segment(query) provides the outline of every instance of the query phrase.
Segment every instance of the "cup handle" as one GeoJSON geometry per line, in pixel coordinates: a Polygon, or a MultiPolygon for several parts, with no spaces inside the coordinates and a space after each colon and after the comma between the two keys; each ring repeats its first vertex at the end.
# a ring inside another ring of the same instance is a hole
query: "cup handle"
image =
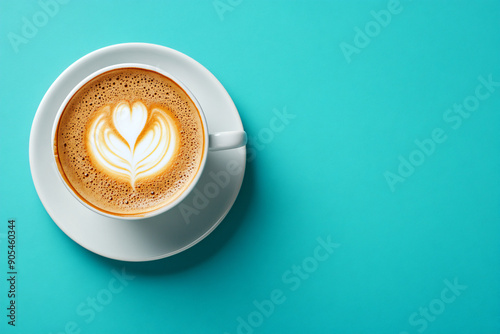
{"type": "Polygon", "coordinates": [[[224,132],[209,134],[209,151],[217,151],[231,149],[241,147],[246,145],[247,141],[247,137],[246,132],[242,131],[227,131],[229,132],[224,132]]]}

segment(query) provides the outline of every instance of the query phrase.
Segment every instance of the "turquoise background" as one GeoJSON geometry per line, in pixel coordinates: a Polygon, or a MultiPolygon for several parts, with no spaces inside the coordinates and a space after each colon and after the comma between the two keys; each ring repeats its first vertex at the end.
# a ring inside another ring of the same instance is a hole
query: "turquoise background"
{"type": "Polygon", "coordinates": [[[500,82],[500,3],[496,1],[400,1],[400,13],[391,15],[391,23],[371,33],[370,43],[351,55],[349,64],[340,47],[343,42],[355,46],[356,27],[374,29],[371,11],[387,10],[388,1],[270,1],[266,0],[140,1],[69,1],[15,52],[8,33],[22,35],[23,17],[30,21],[43,7],[36,1],[0,0],[0,125],[1,129],[0,162],[0,333],[253,333],[500,333],[500,172],[500,86],[495,89],[456,130],[443,118],[448,109],[474,95],[481,76],[500,82]],[[52,222],[36,194],[29,171],[28,147],[31,124],[41,98],[60,73],[77,59],[98,48],[123,42],[147,42],[168,46],[191,56],[210,70],[225,86],[239,110],[255,156],[248,165],[240,195],[226,219],[211,235],[194,247],[174,257],[148,263],[126,263],[100,257],[75,244],[52,222]],[[17,327],[7,326],[6,238],[8,217],[17,219],[18,274],[17,327]],[[446,139],[392,191],[384,174],[397,172],[401,159],[418,158],[416,141],[428,139],[435,128],[443,129],[446,139]],[[262,130],[270,127],[276,109],[295,116],[284,129],[262,143],[262,130]],[[109,301],[108,285],[114,277],[113,270],[135,277],[109,301]],[[332,254],[321,253],[321,262],[309,258],[317,252],[318,238],[338,243],[332,254]],[[108,303],[90,316],[77,310],[97,296],[108,303]],[[259,312],[256,305],[271,298],[272,291],[282,293],[281,302],[259,312]],[[456,281],[463,287],[454,295],[446,286],[456,281]],[[292,273],[294,265],[306,268],[310,273],[292,273]],[[215,5],[224,6],[225,11],[219,15],[215,5]],[[432,308],[426,319],[424,308],[432,308]]]}

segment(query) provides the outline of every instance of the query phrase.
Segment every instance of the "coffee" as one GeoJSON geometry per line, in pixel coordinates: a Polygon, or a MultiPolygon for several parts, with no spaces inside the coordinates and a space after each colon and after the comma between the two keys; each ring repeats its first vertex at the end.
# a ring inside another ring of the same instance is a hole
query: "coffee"
{"type": "Polygon", "coordinates": [[[54,152],[60,173],[76,195],[89,205],[103,212],[123,216],[144,214],[158,209],[177,199],[191,183],[200,169],[205,150],[205,135],[200,112],[185,91],[172,80],[156,72],[139,68],[121,68],[102,73],[83,85],[71,98],[62,112],[54,138],[54,152]]]}

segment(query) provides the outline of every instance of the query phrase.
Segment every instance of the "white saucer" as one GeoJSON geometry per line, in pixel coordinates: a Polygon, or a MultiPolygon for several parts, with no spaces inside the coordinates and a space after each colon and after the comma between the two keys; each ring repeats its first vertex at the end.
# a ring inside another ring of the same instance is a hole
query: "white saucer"
{"type": "Polygon", "coordinates": [[[124,221],[96,214],[77,201],[68,191],[60,179],[51,160],[52,152],[50,147],[52,126],[59,107],[71,89],[87,76],[101,68],[120,63],[142,63],[155,66],[168,72],[183,82],[197,98],[206,116],[210,133],[228,131],[242,131],[243,127],[237,110],[229,95],[217,79],[203,66],[191,58],[175,50],[157,45],[138,43],[130,43],[110,46],[90,53],[74,63],[59,76],[49,89],[42,100],[35,116],[31,130],[29,152],[31,172],[37,193],[50,216],[63,232],[80,245],[93,252],[109,258],[126,261],[147,261],[164,258],[180,252],[196,244],[213,231],[226,215],[235,201],[242,184],[246,160],[246,147],[224,151],[208,152],[207,163],[195,191],[176,207],[158,216],[141,220],[124,221]],[[240,168],[240,173],[223,173],[231,175],[228,184],[214,181],[214,174],[223,171],[233,171],[236,165],[240,168]]]}

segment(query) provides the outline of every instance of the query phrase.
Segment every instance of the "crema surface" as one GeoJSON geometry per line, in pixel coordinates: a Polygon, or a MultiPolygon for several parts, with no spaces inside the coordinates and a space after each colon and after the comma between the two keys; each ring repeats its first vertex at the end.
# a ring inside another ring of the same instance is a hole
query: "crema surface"
{"type": "Polygon", "coordinates": [[[200,168],[204,147],[204,134],[200,113],[187,94],[174,82],[165,76],[149,70],[134,68],[124,68],[110,71],[100,75],[87,83],[72,97],[63,112],[58,125],[54,149],[59,168],[63,176],[78,196],[90,205],[104,212],[122,215],[140,215],[157,209],[175,200],[190,184],[200,168]]]}

